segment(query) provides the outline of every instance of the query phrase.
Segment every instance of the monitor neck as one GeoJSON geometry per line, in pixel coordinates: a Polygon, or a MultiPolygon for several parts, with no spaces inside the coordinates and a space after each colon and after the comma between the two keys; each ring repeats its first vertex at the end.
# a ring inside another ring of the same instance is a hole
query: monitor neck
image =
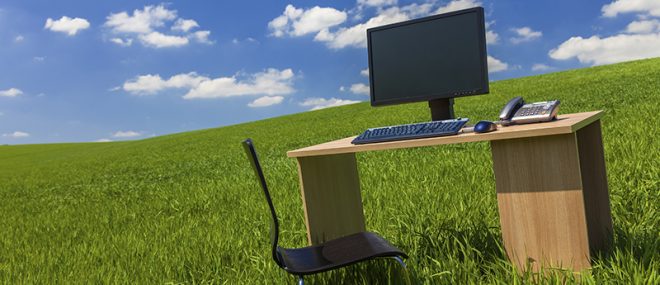
{"type": "Polygon", "coordinates": [[[455,119],[453,107],[454,103],[453,98],[444,98],[442,99],[436,99],[428,101],[429,103],[429,108],[431,109],[431,113],[432,121],[438,121],[442,120],[455,119]]]}

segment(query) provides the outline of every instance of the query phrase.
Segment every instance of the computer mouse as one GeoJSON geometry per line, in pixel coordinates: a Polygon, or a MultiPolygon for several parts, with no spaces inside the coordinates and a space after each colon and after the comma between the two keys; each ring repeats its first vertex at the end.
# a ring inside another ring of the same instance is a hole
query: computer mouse
{"type": "Polygon", "coordinates": [[[497,126],[495,123],[488,121],[479,121],[474,127],[474,132],[479,133],[485,133],[497,130],[497,126]]]}

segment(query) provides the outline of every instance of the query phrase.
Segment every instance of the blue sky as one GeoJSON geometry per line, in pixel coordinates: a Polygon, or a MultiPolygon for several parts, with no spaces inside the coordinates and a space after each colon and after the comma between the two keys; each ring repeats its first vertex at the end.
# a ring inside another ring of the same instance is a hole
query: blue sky
{"type": "Polygon", "coordinates": [[[368,100],[367,53],[365,46],[365,28],[478,5],[486,9],[490,79],[497,80],[636,59],[660,56],[660,0],[551,1],[498,1],[480,0],[428,1],[380,0],[337,1],[59,1],[21,1],[5,0],[0,3],[0,144],[79,142],[136,139],[184,131],[215,127],[368,100]]]}

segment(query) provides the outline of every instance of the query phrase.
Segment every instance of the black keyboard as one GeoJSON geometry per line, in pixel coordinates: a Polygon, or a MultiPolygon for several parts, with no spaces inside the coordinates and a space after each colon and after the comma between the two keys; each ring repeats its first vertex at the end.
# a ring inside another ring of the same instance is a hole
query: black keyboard
{"type": "Polygon", "coordinates": [[[467,117],[457,119],[410,124],[369,129],[357,137],[352,142],[352,144],[365,144],[370,143],[392,141],[442,136],[452,135],[456,135],[468,121],[467,117]]]}

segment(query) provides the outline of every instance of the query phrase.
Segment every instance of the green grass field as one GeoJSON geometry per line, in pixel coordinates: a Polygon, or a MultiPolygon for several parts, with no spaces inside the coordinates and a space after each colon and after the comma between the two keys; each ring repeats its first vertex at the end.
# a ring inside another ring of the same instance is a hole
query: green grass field
{"type": "MultiPolygon", "coordinates": [[[[286,158],[286,151],[356,134],[369,127],[429,120],[429,111],[425,103],[376,108],[362,103],[249,123],[128,142],[0,146],[0,284],[95,283],[151,284],[162,283],[292,284],[296,279],[278,268],[269,255],[269,219],[267,206],[239,143],[247,137],[254,138],[281,222],[281,246],[298,247],[307,244],[295,159],[286,158]]],[[[455,284],[476,283],[514,284],[534,281],[542,283],[581,283],[660,284],[660,58],[613,65],[582,69],[491,83],[491,94],[456,99],[456,113],[473,121],[496,118],[500,108],[513,96],[523,96],[527,101],[562,100],[560,114],[605,109],[602,129],[614,227],[614,242],[612,250],[595,258],[593,269],[578,276],[557,271],[539,276],[518,276],[503,252],[489,144],[476,143],[358,154],[362,193],[367,229],[380,233],[409,254],[408,271],[404,273],[393,260],[378,260],[306,278],[310,284],[393,283],[455,284]]]]}

